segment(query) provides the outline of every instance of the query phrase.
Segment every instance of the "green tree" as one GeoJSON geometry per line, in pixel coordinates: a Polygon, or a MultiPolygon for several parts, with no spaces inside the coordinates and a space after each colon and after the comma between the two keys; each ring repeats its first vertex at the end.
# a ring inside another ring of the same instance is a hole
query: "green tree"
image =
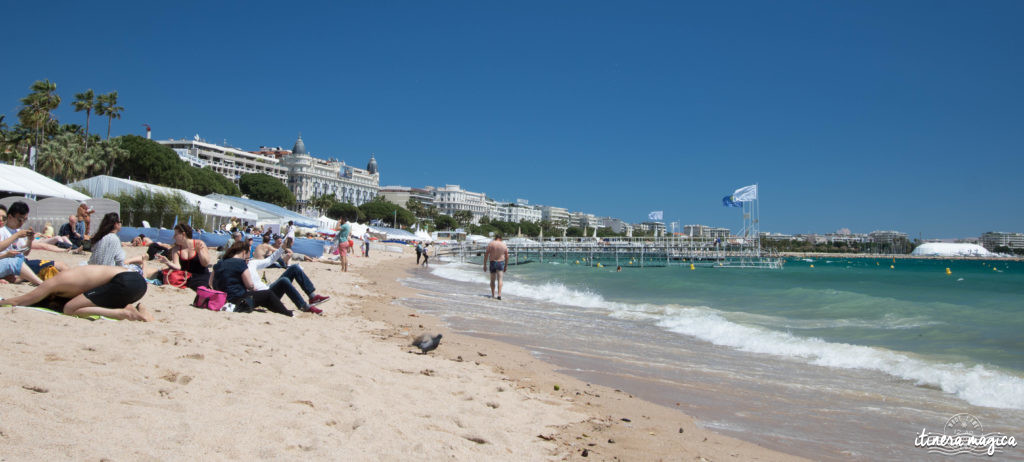
{"type": "Polygon", "coordinates": [[[335,202],[327,208],[325,215],[332,219],[336,220],[344,217],[349,221],[365,221],[365,214],[357,207],[349,203],[335,202]]]}
{"type": "Polygon", "coordinates": [[[524,220],[519,223],[518,228],[522,230],[523,235],[528,236],[538,236],[540,233],[540,227],[537,223],[529,221],[524,220]]]}
{"type": "Polygon", "coordinates": [[[208,167],[200,168],[190,167],[186,170],[191,177],[193,188],[190,192],[203,196],[214,193],[240,197],[241,193],[237,186],[227,178],[208,167]]]}
{"type": "Polygon", "coordinates": [[[83,169],[81,159],[84,155],[83,150],[84,142],[77,134],[70,132],[64,132],[49,140],[38,150],[36,168],[39,173],[55,179],[60,182],[65,183],[77,180],[83,169]]]}
{"type": "Polygon", "coordinates": [[[261,173],[242,174],[239,180],[239,187],[242,193],[253,199],[271,203],[284,207],[291,207],[295,205],[296,200],[294,195],[285,185],[282,181],[269,175],[261,173]]]}
{"type": "MultiPolygon", "coordinates": [[[[322,195],[314,197],[307,202],[307,205],[315,209],[322,214],[327,215],[327,212],[333,205],[338,203],[338,200],[332,194],[322,194],[322,195]]],[[[335,217],[330,217],[333,219],[338,219],[335,217]]]]}
{"type": "Polygon", "coordinates": [[[111,175],[115,166],[123,162],[129,157],[130,153],[124,146],[123,138],[118,138],[101,141],[89,149],[87,174],[102,174],[111,175]]]}
{"type": "Polygon", "coordinates": [[[14,164],[18,162],[24,161],[24,156],[31,138],[31,134],[26,127],[19,124],[12,128],[8,127],[4,120],[5,116],[0,116],[0,161],[8,162],[14,164]]]}
{"type": "Polygon", "coordinates": [[[583,231],[581,228],[577,227],[568,227],[565,234],[568,237],[583,237],[583,231]]]}
{"type": "Polygon", "coordinates": [[[113,91],[110,93],[98,96],[95,109],[98,116],[108,116],[108,124],[107,139],[110,138],[111,125],[114,118],[121,119],[121,114],[124,110],[124,107],[118,106],[118,91],[113,91]]]}
{"type": "Polygon", "coordinates": [[[192,178],[187,169],[188,165],[180,160],[177,154],[170,148],[145,138],[134,135],[120,136],[122,145],[129,153],[123,161],[115,165],[112,172],[113,176],[132,179],[149,183],[187,190],[192,190],[192,178]]]}
{"type": "Polygon", "coordinates": [[[452,216],[461,226],[465,227],[469,225],[473,219],[473,215],[471,211],[465,210],[460,210],[455,212],[452,216]]]}
{"type": "Polygon", "coordinates": [[[152,225],[158,227],[172,227],[176,216],[179,222],[187,223],[191,220],[196,228],[202,228],[205,221],[205,217],[196,206],[191,205],[180,195],[176,194],[170,195],[138,191],[133,194],[121,193],[117,195],[107,194],[106,198],[117,201],[120,205],[120,213],[122,221],[128,226],[140,226],[142,221],[146,220],[152,225]]]}
{"type": "Polygon", "coordinates": [[[94,92],[91,88],[84,92],[76,94],[73,104],[75,112],[85,111],[87,116],[84,139],[85,143],[85,149],[88,150],[88,139],[91,113],[96,105],[96,101],[94,92]]]}
{"type": "Polygon", "coordinates": [[[405,205],[407,210],[411,212],[417,217],[424,218],[425,208],[423,205],[417,198],[411,198],[407,200],[405,205]]]}
{"type": "Polygon", "coordinates": [[[437,229],[442,230],[453,230],[459,227],[459,223],[452,217],[448,215],[441,214],[434,219],[434,223],[437,229]]]}
{"type": "Polygon", "coordinates": [[[415,223],[416,219],[414,215],[406,209],[396,204],[383,200],[373,200],[363,204],[359,208],[365,215],[366,219],[373,220],[380,219],[389,224],[392,224],[396,218],[400,226],[409,226],[415,223]]]}
{"type": "Polygon", "coordinates": [[[18,115],[21,125],[32,128],[35,132],[35,146],[41,146],[44,133],[52,133],[57,127],[58,122],[52,112],[58,108],[61,101],[60,96],[56,94],[57,84],[48,80],[34,82],[30,87],[31,93],[25,97],[21,99],[23,106],[18,115]]]}

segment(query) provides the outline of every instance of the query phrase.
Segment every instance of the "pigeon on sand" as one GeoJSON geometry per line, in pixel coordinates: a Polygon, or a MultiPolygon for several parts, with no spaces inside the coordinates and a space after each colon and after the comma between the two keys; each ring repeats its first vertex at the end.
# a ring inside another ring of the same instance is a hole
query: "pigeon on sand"
{"type": "Polygon", "coordinates": [[[437,348],[442,337],[442,333],[432,337],[430,334],[424,333],[415,338],[411,345],[420,349],[422,355],[437,348]]]}

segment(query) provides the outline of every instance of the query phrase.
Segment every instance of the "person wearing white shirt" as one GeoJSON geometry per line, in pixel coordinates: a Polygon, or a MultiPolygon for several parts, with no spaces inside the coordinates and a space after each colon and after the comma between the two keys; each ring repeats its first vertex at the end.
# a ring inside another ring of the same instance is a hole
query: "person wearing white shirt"
{"type": "Polygon", "coordinates": [[[315,288],[312,282],[301,267],[297,264],[290,265],[280,277],[269,284],[265,284],[258,273],[265,269],[278,260],[287,249],[288,245],[282,245],[269,255],[260,259],[249,259],[248,264],[248,269],[256,291],[263,290],[271,290],[279,297],[287,295],[300,311],[311,312],[315,314],[322,314],[322,310],[315,306],[328,300],[331,297],[316,294],[315,288]],[[310,299],[307,303],[299,292],[294,286],[293,281],[297,282],[310,299]]]}

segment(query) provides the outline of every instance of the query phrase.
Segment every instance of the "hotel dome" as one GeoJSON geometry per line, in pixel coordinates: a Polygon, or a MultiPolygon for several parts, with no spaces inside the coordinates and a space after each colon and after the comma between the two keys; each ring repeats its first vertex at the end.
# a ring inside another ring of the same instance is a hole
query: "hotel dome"
{"type": "Polygon", "coordinates": [[[306,149],[300,133],[298,138],[292,150],[292,155],[307,155],[306,149]]]}
{"type": "Polygon", "coordinates": [[[371,154],[371,158],[368,164],[366,169],[370,174],[374,174],[378,173],[378,166],[373,154],[371,154]]]}

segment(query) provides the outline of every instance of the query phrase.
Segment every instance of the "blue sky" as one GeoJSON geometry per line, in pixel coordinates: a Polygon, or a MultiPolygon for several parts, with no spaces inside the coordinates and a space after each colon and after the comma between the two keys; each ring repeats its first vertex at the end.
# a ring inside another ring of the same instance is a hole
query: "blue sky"
{"type": "MultiPolygon", "coordinates": [[[[15,120],[19,102],[35,79],[54,80],[65,103],[56,113],[62,122],[84,123],[84,115],[70,110],[73,94],[91,87],[98,92],[118,91],[125,113],[113,126],[113,134],[144,134],[143,122],[152,125],[155,138],[186,138],[198,133],[209,141],[252,149],[264,144],[291,147],[300,131],[310,152],[364,167],[372,152],[379,161],[383,185],[416,186],[454,184],[509,202],[517,198],[637,222],[653,210],[664,210],[666,221],[739,228],[739,211],[721,207],[721,197],[746,184],[761,184],[761,230],[792,233],[897,229],[918,237],[967,237],[991,230],[1024,232],[1024,194],[1021,187],[1024,139],[1024,3],[1018,1],[536,2],[412,2],[134,3],[55,2],[43,10],[28,1],[5,5],[5,64],[0,75],[0,112],[15,120]]],[[[93,118],[93,132],[105,133],[106,122],[93,118]]]]}

